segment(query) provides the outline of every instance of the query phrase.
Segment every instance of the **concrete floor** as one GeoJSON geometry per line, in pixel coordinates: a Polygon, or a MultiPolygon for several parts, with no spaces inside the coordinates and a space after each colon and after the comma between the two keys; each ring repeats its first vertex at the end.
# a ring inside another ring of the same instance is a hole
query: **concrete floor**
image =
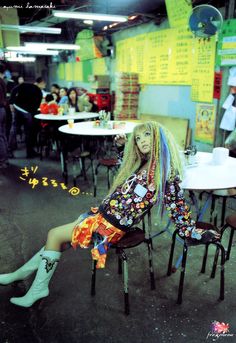
{"type": "MultiPolygon", "coordinates": [[[[23,295],[33,279],[7,286],[0,286],[0,343],[79,343],[163,343],[168,342],[185,343],[196,343],[216,340],[227,342],[236,342],[236,309],[235,305],[236,293],[236,250],[233,246],[231,259],[226,265],[226,285],[225,300],[221,302],[217,301],[219,294],[219,269],[215,280],[209,278],[214,250],[210,249],[210,257],[206,274],[199,274],[203,247],[192,247],[188,259],[183,302],[181,306],[176,304],[179,270],[169,278],[166,274],[171,236],[164,234],[155,239],[153,248],[156,290],[150,291],[146,246],[142,245],[129,251],[129,284],[131,311],[129,316],[124,316],[123,309],[122,279],[117,273],[117,259],[113,249],[109,253],[106,269],[98,271],[96,297],[90,297],[91,259],[89,250],[79,250],[75,252],[71,249],[64,252],[50,285],[50,296],[39,302],[29,309],[23,309],[10,304],[9,297],[23,295]],[[213,320],[229,323],[231,336],[216,338],[208,337],[213,320]]],[[[81,213],[98,204],[107,192],[105,177],[100,172],[99,181],[98,196],[95,200],[92,195],[92,184],[79,179],[77,183],[82,192],[76,197],[60,187],[44,186],[40,184],[43,177],[62,182],[59,160],[52,155],[42,161],[38,159],[27,160],[23,158],[25,152],[21,148],[16,153],[16,158],[11,160],[9,168],[0,172],[0,273],[12,271],[33,255],[44,243],[48,229],[74,220],[81,213]],[[29,167],[32,178],[37,178],[41,181],[32,190],[32,185],[21,179],[23,167],[29,167]],[[39,167],[35,173],[35,166],[39,167]]],[[[160,222],[153,211],[153,231],[161,229],[166,219],[160,222]]],[[[235,213],[236,199],[230,201],[227,213],[235,213]]],[[[72,187],[72,177],[68,186],[72,187]]],[[[178,254],[182,246],[178,245],[178,254]]]]}

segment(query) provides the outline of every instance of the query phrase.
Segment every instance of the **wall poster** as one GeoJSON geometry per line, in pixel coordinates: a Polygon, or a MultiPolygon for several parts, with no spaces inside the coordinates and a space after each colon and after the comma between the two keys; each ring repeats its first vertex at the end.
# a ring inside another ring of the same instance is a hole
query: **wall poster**
{"type": "Polygon", "coordinates": [[[203,143],[212,144],[214,143],[215,133],[215,106],[214,104],[210,104],[198,103],[196,107],[196,119],[195,136],[195,140],[203,143]]]}

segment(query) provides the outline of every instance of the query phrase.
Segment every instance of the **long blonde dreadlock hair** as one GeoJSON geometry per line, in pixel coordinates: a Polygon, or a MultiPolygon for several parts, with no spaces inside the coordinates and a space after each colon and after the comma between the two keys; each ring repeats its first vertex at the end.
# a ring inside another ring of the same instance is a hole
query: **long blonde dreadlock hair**
{"type": "Polygon", "coordinates": [[[138,171],[145,161],[148,163],[148,179],[147,177],[148,185],[153,184],[156,190],[158,196],[162,198],[165,191],[166,181],[178,174],[182,177],[182,165],[178,147],[176,142],[170,131],[160,124],[159,123],[150,121],[136,126],[131,136],[126,144],[125,148],[123,161],[121,166],[111,188],[110,193],[112,193],[116,188],[124,183],[126,179],[130,177],[134,173],[138,171]],[[151,132],[151,150],[148,156],[142,154],[137,146],[135,137],[137,136],[140,131],[145,131],[147,130],[151,132]]]}

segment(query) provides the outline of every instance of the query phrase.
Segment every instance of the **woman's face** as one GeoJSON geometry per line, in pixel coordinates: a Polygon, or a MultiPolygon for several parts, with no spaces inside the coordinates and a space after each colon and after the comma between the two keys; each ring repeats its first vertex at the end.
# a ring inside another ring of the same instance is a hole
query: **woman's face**
{"type": "Polygon", "coordinates": [[[73,90],[72,90],[69,95],[69,98],[74,100],[75,98],[76,100],[76,92],[73,90]]]}
{"type": "Polygon", "coordinates": [[[54,91],[53,93],[51,93],[54,99],[54,101],[57,101],[57,95],[54,91]]]}
{"type": "Polygon", "coordinates": [[[149,129],[145,128],[139,131],[135,135],[135,141],[140,152],[145,155],[149,153],[151,149],[151,132],[149,129]]]}
{"type": "Polygon", "coordinates": [[[66,92],[64,88],[61,88],[59,93],[60,97],[66,96],[66,92]]]}
{"type": "Polygon", "coordinates": [[[18,80],[18,84],[20,84],[24,83],[24,78],[23,77],[19,77],[18,80]]]}

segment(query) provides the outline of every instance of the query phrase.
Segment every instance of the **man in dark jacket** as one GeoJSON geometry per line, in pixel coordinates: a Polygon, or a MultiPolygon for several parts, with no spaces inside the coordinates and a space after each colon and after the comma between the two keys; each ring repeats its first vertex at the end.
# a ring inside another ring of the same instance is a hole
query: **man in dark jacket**
{"type": "Polygon", "coordinates": [[[31,158],[39,155],[35,152],[34,148],[36,144],[37,138],[37,124],[34,119],[34,115],[38,113],[38,111],[42,98],[42,93],[40,88],[36,85],[24,82],[13,89],[11,95],[10,100],[11,110],[15,111],[16,115],[16,121],[21,123],[24,125],[26,148],[27,158],[31,158]]]}
{"type": "Polygon", "coordinates": [[[6,168],[8,165],[8,147],[6,133],[6,112],[5,108],[6,104],[6,85],[3,79],[4,78],[4,74],[5,68],[1,63],[0,66],[0,168],[6,168]]]}

